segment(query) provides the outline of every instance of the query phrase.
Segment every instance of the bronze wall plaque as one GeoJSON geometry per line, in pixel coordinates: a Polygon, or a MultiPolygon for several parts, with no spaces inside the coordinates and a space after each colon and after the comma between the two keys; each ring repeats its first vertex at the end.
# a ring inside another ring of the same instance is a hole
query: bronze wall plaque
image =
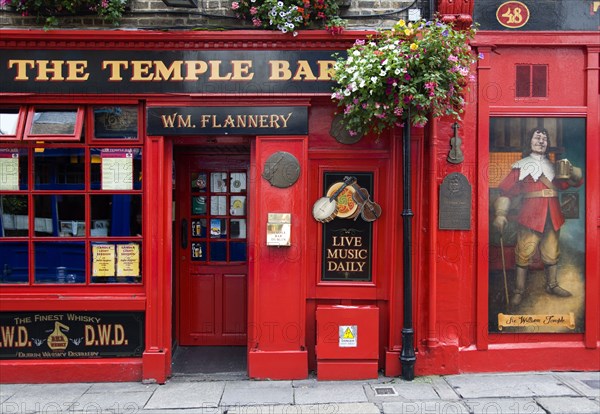
{"type": "Polygon", "coordinates": [[[444,178],[440,188],[439,205],[439,229],[448,230],[470,230],[471,222],[471,210],[472,188],[466,177],[463,174],[454,172],[444,178]]]}
{"type": "Polygon", "coordinates": [[[270,156],[265,162],[264,168],[262,176],[274,186],[280,188],[287,188],[294,184],[298,179],[300,175],[300,167],[299,162],[295,156],[287,152],[279,151],[270,156]]]}

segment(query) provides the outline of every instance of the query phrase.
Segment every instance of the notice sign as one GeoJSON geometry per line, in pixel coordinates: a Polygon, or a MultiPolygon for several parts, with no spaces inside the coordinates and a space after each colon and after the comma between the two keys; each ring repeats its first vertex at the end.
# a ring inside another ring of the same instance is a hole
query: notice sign
{"type": "Polygon", "coordinates": [[[92,244],[92,277],[115,277],[115,245],[111,244],[92,244]]]}
{"type": "Polygon", "coordinates": [[[0,312],[0,359],[53,359],[76,358],[128,357],[140,357],[144,349],[144,312],[90,312],[68,311],[66,312],[0,312]]]}
{"type": "Polygon", "coordinates": [[[0,148],[0,190],[15,191],[19,190],[19,158],[17,149],[4,149],[0,148]]]}
{"type": "Polygon", "coordinates": [[[357,325],[340,325],[339,328],[339,347],[344,348],[357,347],[357,325]]]}
{"type": "Polygon", "coordinates": [[[132,243],[134,244],[123,244],[117,245],[117,277],[126,277],[131,276],[136,277],[140,275],[140,257],[139,244],[132,243]]]}
{"type": "Polygon", "coordinates": [[[101,150],[101,181],[103,190],[133,190],[133,149],[105,149],[101,150]]]}

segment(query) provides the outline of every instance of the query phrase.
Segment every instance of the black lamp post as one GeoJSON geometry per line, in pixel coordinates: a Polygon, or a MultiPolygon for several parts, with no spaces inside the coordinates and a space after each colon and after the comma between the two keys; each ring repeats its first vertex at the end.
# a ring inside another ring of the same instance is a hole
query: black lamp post
{"type": "Polygon", "coordinates": [[[400,360],[402,369],[402,376],[405,380],[412,381],[414,378],[414,367],[416,359],[414,348],[414,336],[412,310],[412,222],[413,212],[411,208],[411,180],[410,143],[411,137],[410,108],[405,112],[406,118],[403,129],[403,148],[402,152],[403,164],[403,208],[402,212],[403,222],[403,301],[404,305],[403,312],[402,347],[400,356],[400,360]]]}

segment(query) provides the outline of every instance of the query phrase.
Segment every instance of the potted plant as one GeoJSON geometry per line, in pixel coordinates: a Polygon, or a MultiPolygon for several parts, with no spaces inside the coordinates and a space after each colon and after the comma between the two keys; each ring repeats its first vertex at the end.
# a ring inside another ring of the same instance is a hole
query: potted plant
{"type": "Polygon", "coordinates": [[[401,19],[390,30],[386,30],[364,40],[357,40],[344,58],[338,58],[333,78],[338,84],[332,96],[343,112],[343,122],[350,135],[361,135],[371,132],[379,133],[389,127],[401,125],[410,113],[409,125],[424,126],[430,116],[452,116],[459,118],[465,104],[464,94],[471,78],[470,67],[476,60],[469,44],[475,33],[475,29],[457,30],[450,25],[437,21],[407,23],[401,19]]]}
{"type": "Polygon", "coordinates": [[[297,36],[297,29],[308,27],[316,23],[325,26],[334,18],[338,18],[339,8],[337,0],[238,0],[232,2],[231,8],[235,13],[238,18],[251,22],[254,27],[279,30],[283,33],[292,33],[297,36]]]}
{"type": "Polygon", "coordinates": [[[8,5],[24,16],[34,16],[39,23],[43,23],[45,27],[53,27],[58,25],[58,17],[65,16],[83,14],[89,14],[96,15],[105,21],[114,25],[118,25],[125,9],[126,0],[58,0],[54,1],[50,0],[0,0],[1,6],[8,5]]]}

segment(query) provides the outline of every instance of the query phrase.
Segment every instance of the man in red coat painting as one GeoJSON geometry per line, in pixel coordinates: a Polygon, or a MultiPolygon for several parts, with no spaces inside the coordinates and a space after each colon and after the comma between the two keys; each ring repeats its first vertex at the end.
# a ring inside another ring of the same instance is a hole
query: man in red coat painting
{"type": "Polygon", "coordinates": [[[573,186],[578,187],[583,183],[581,168],[574,167],[566,160],[561,160],[566,166],[566,175],[557,176],[554,166],[546,156],[546,152],[549,146],[549,134],[545,128],[535,128],[528,134],[523,153],[524,157],[512,165],[511,173],[498,185],[501,193],[494,203],[495,213],[493,225],[502,233],[507,223],[507,216],[513,197],[522,196],[521,205],[517,220],[519,225],[515,250],[516,262],[516,277],[515,288],[510,301],[512,306],[518,306],[522,301],[525,291],[528,267],[538,247],[545,268],[546,276],[545,292],[560,297],[568,297],[572,294],[558,284],[559,233],[565,219],[562,213],[558,196],[558,190],[563,190],[573,186]]]}

